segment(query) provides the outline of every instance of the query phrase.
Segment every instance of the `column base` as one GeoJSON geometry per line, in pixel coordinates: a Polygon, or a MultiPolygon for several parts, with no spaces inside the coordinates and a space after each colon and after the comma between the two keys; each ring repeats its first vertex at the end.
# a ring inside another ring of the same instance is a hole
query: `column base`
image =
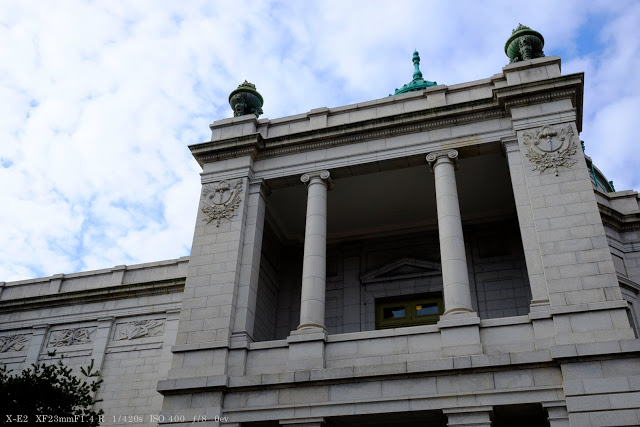
{"type": "MultiPolygon", "coordinates": [[[[305,323],[307,324],[302,324],[297,327],[296,331],[303,331],[307,329],[321,329],[325,331],[326,331],[326,327],[324,325],[316,323],[305,323]]],[[[292,331],[292,333],[295,332],[295,331],[292,331]]]]}
{"type": "Polygon", "coordinates": [[[455,307],[444,312],[443,316],[454,315],[468,313],[472,313],[476,315],[477,316],[476,312],[472,309],[471,308],[459,307],[455,307]]]}
{"type": "Polygon", "coordinates": [[[295,330],[291,331],[290,335],[287,339],[288,342],[295,342],[311,340],[320,339],[326,339],[327,335],[327,330],[321,325],[310,325],[302,325],[295,330]]]}

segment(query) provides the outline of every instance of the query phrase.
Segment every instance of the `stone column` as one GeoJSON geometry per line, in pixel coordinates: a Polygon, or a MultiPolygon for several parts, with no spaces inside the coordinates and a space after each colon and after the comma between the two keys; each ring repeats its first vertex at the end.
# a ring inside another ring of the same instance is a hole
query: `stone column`
{"type": "Polygon", "coordinates": [[[447,427],[461,426],[468,427],[491,427],[491,417],[492,407],[487,407],[457,408],[446,409],[442,412],[448,417],[447,427]]]}
{"type": "Polygon", "coordinates": [[[329,172],[324,170],[305,173],[300,179],[307,184],[308,193],[304,249],[300,318],[299,329],[312,327],[324,329],[326,274],[326,247],[327,225],[327,191],[332,185],[329,172]]]}
{"type": "Polygon", "coordinates": [[[444,315],[470,312],[473,312],[461,220],[455,176],[455,167],[457,163],[458,152],[454,149],[429,153],[426,158],[433,170],[435,177],[436,196],[443,285],[443,289],[445,309],[444,315]]]}

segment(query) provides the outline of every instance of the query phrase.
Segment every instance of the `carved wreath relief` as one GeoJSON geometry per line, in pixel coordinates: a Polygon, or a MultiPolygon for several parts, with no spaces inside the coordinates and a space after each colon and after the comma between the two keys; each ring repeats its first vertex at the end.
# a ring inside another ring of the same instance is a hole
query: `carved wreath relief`
{"type": "Polygon", "coordinates": [[[577,146],[574,140],[574,133],[571,125],[565,125],[558,129],[548,126],[523,132],[523,142],[527,146],[529,151],[526,155],[530,162],[535,165],[532,170],[537,170],[541,173],[548,168],[552,168],[556,176],[558,176],[558,168],[561,167],[571,168],[577,161],[570,158],[576,153],[577,146]]]}
{"type": "Polygon", "coordinates": [[[12,351],[20,351],[25,348],[25,343],[29,340],[29,335],[23,334],[15,335],[4,336],[0,337],[0,353],[12,351]]]}
{"type": "Polygon", "coordinates": [[[75,345],[86,344],[92,342],[92,335],[95,329],[86,327],[76,328],[60,330],[52,332],[49,342],[49,346],[58,347],[75,345]]]}
{"type": "Polygon", "coordinates": [[[163,331],[163,321],[158,319],[133,321],[118,325],[115,335],[115,340],[130,340],[138,338],[145,338],[162,335],[163,331]]]}
{"type": "Polygon", "coordinates": [[[230,219],[236,214],[235,210],[238,208],[240,201],[240,196],[243,191],[243,181],[240,179],[230,181],[224,180],[216,183],[205,185],[203,189],[202,212],[207,216],[204,220],[208,224],[213,221],[216,221],[216,226],[219,226],[220,222],[223,218],[230,219]]]}

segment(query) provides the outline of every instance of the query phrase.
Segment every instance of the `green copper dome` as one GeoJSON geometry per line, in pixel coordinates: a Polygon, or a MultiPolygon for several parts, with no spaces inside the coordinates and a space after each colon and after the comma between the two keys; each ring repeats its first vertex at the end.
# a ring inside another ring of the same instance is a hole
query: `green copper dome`
{"type": "Polygon", "coordinates": [[[413,80],[403,86],[399,89],[396,89],[394,95],[402,94],[404,93],[421,90],[429,87],[437,85],[437,83],[429,81],[423,79],[423,75],[419,68],[420,58],[418,51],[414,51],[412,59],[414,66],[413,80]]]}
{"type": "MultiPolygon", "coordinates": [[[[609,181],[604,175],[593,163],[592,159],[585,153],[585,159],[590,172],[590,176],[593,187],[607,193],[615,192],[613,181],[609,181]]],[[[580,141],[582,146],[583,152],[585,151],[585,145],[584,141],[580,141]]]]}

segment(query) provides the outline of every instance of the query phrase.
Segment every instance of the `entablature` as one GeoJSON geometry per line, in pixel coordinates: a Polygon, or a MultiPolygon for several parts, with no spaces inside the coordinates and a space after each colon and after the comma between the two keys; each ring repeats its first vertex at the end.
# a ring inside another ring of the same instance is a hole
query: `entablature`
{"type": "Polygon", "coordinates": [[[212,140],[189,146],[199,164],[240,156],[250,156],[254,161],[304,152],[320,150],[365,141],[371,141],[444,128],[454,128],[469,124],[502,118],[511,118],[513,108],[570,99],[575,112],[570,115],[577,120],[577,127],[581,130],[582,100],[584,77],[582,73],[560,76],[560,57],[546,57],[505,66],[502,73],[486,79],[449,86],[437,85],[423,90],[335,108],[318,108],[302,114],[269,120],[250,115],[220,120],[211,124],[212,140]]]}

